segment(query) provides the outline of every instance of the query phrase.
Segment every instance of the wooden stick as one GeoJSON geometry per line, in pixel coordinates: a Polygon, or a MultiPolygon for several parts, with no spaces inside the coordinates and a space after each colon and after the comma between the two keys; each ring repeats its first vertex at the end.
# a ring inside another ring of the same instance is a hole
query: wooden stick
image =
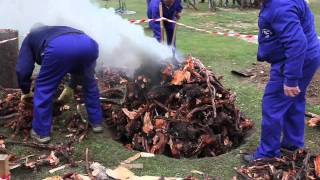
{"type": "MultiPolygon", "coordinates": [[[[161,19],[160,24],[161,33],[161,37],[160,42],[163,43],[164,43],[164,23],[162,19],[161,19]]],[[[160,18],[164,18],[163,17],[163,8],[162,3],[160,0],[159,6],[159,10],[160,18]]]]}
{"type": "MultiPolygon", "coordinates": [[[[176,35],[177,29],[177,25],[175,22],[174,26],[175,25],[172,38],[171,45],[174,46],[176,42],[176,35]]],[[[176,23],[178,21],[177,19],[176,23]]]]}
{"type": "Polygon", "coordinates": [[[172,59],[172,63],[174,64],[178,64],[176,57],[176,35],[177,29],[177,25],[175,22],[174,27],[175,25],[174,29],[171,42],[172,50],[172,56],[173,54],[172,59]]]}
{"type": "Polygon", "coordinates": [[[305,112],[305,116],[310,118],[314,118],[320,116],[311,112],[305,112]]]}
{"type": "Polygon", "coordinates": [[[64,169],[69,165],[65,165],[49,170],[49,173],[52,174],[57,171],[59,171],[64,169]]]}
{"type": "Polygon", "coordinates": [[[12,114],[7,115],[3,116],[0,116],[0,120],[4,120],[11,119],[19,115],[19,113],[14,113],[12,114]]]}
{"type": "Polygon", "coordinates": [[[89,150],[90,149],[86,148],[85,156],[86,162],[86,170],[88,175],[90,179],[94,179],[94,178],[90,170],[89,159],[88,155],[89,157],[88,153],[89,155],[89,150]]]}

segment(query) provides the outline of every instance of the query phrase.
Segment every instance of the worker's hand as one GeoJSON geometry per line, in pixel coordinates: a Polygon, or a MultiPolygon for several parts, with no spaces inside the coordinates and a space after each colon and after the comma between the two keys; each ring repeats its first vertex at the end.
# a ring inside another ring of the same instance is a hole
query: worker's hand
{"type": "Polygon", "coordinates": [[[59,95],[58,101],[65,103],[68,103],[74,96],[74,90],[70,87],[66,85],[64,88],[64,89],[60,96],[59,95]]]}
{"type": "Polygon", "coordinates": [[[27,103],[27,102],[31,102],[33,98],[33,92],[30,91],[28,94],[22,94],[21,97],[21,101],[27,103]]]}
{"type": "Polygon", "coordinates": [[[290,97],[294,97],[298,95],[299,95],[299,94],[301,91],[299,87],[298,86],[294,87],[291,87],[284,85],[284,91],[285,95],[290,97]]]}
{"type": "Polygon", "coordinates": [[[176,14],[176,19],[177,21],[180,20],[181,16],[181,12],[176,14]]]}

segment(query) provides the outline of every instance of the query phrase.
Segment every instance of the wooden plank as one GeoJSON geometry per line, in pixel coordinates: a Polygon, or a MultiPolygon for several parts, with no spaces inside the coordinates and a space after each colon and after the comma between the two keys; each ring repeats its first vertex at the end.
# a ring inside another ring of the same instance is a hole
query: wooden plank
{"type": "Polygon", "coordinates": [[[0,70],[0,86],[7,88],[17,88],[17,83],[16,72],[15,67],[16,69],[16,61],[17,63],[19,49],[18,48],[19,45],[18,40],[18,31],[7,29],[0,29],[0,41],[2,41],[10,39],[17,38],[17,39],[12,40],[2,43],[0,43],[0,65],[1,63],[0,70]]]}

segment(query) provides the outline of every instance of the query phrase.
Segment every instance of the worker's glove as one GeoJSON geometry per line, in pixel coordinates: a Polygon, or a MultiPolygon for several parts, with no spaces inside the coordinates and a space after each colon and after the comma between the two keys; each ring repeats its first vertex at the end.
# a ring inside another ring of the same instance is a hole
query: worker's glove
{"type": "Polygon", "coordinates": [[[181,13],[177,13],[176,15],[176,19],[177,21],[180,20],[181,16],[181,13]]]}
{"type": "Polygon", "coordinates": [[[63,92],[61,94],[58,99],[59,102],[67,103],[71,101],[74,96],[74,90],[70,87],[66,85],[65,86],[63,92]]]}
{"type": "Polygon", "coordinates": [[[27,94],[22,94],[21,97],[21,101],[27,103],[28,103],[32,102],[33,96],[33,92],[31,91],[27,94]]]}

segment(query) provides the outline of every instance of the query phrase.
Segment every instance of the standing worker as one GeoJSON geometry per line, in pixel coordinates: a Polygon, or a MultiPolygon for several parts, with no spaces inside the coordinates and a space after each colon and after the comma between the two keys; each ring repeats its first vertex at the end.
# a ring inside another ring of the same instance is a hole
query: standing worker
{"type": "Polygon", "coordinates": [[[262,128],[260,144],[255,153],[248,155],[244,155],[244,160],[248,162],[261,158],[268,158],[279,157],[281,153],[281,148],[293,151],[298,149],[304,147],[304,117],[306,102],[306,89],[318,67],[320,62],[320,47],[315,28],[314,16],[305,0],[263,0],[259,18],[259,38],[258,61],[266,61],[271,64],[270,79],[265,89],[262,104],[262,128]]]}
{"type": "Polygon", "coordinates": [[[31,90],[31,77],[36,63],[42,66],[35,83],[34,104],[34,108],[31,137],[41,143],[47,143],[51,140],[50,136],[52,123],[53,99],[56,93],[57,88],[63,78],[67,73],[71,73],[73,79],[70,84],[71,87],[66,87],[63,92],[60,101],[73,94],[72,92],[76,85],[74,80],[74,76],[81,80],[80,82],[83,87],[85,98],[85,102],[90,124],[95,132],[99,133],[103,131],[102,124],[102,111],[99,98],[99,92],[94,74],[95,70],[96,62],[99,52],[97,43],[87,35],[81,31],[70,27],[60,26],[38,26],[34,27],[24,40],[22,44],[16,69],[19,86],[22,91],[21,101],[25,101],[34,95],[31,90]]]}
{"type": "MultiPolygon", "coordinates": [[[[180,19],[183,8],[181,4],[181,0],[150,0],[147,12],[147,15],[149,19],[157,19],[161,18],[161,14],[163,14],[163,17],[172,20],[178,20],[180,19]],[[162,9],[162,13],[160,12],[162,9]],[[162,7],[160,5],[161,3],[162,7]]],[[[163,23],[165,31],[166,31],[167,39],[167,44],[170,45],[176,45],[173,42],[175,37],[173,37],[174,35],[175,24],[165,21],[163,23]]],[[[161,42],[163,38],[164,34],[161,33],[161,23],[159,22],[150,22],[149,25],[152,30],[153,30],[154,36],[159,42],[161,42]]]]}

